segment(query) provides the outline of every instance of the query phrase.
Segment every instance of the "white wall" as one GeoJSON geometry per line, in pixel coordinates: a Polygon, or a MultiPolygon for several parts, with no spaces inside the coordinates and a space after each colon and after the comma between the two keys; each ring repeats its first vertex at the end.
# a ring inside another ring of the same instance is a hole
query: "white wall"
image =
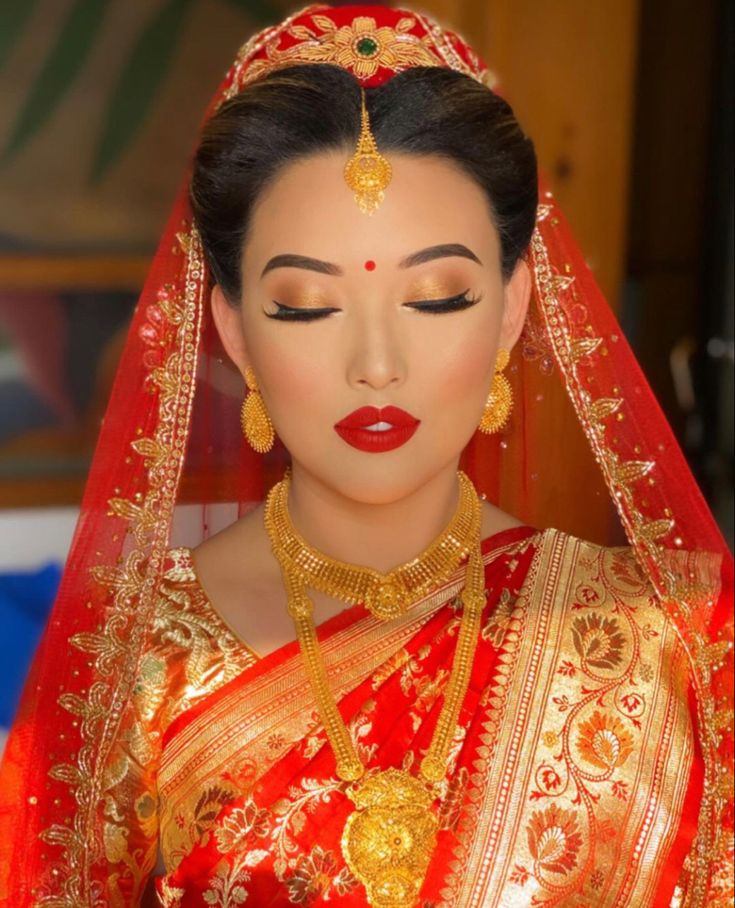
{"type": "Polygon", "coordinates": [[[64,563],[73,533],[78,513],[76,506],[66,508],[36,508],[0,510],[0,571],[31,570],[50,560],[64,563]]]}
{"type": "MultiPolygon", "coordinates": [[[[75,507],[55,508],[0,509],[0,571],[9,571],[33,569],[50,560],[64,563],[71,542],[79,510],[75,507]]],[[[172,546],[183,545],[194,546],[202,540],[202,508],[197,505],[177,506],[171,541],[172,546]]],[[[210,536],[238,518],[237,505],[221,503],[207,508],[207,522],[210,536]]]]}

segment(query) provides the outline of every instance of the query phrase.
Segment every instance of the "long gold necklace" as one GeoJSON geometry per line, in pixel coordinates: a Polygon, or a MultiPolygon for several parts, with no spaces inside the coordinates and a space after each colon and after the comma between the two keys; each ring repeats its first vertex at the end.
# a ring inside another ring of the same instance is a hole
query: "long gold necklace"
{"type": "Polygon", "coordinates": [[[439,585],[446,577],[446,564],[424,565],[417,574],[414,570],[423,555],[385,575],[329,558],[301,541],[305,554],[295,553],[288,535],[281,537],[278,530],[290,526],[287,508],[288,478],[273,488],[266,503],[265,520],[273,551],[281,566],[291,614],[306,669],[326,734],[335,754],[337,777],[352,783],[345,791],[357,808],[348,817],[340,842],[345,861],[356,878],[365,886],[368,903],[375,908],[410,908],[418,897],[436,842],[439,821],[433,808],[437,785],[445,777],[449,750],[470,676],[484,604],[484,572],[480,543],[480,502],[470,480],[460,472],[460,504],[451,523],[426,552],[466,549],[470,555],[462,597],[463,609],[456,650],[441,710],[428,751],[420,764],[420,779],[402,769],[392,768],[367,775],[330,690],[313,620],[313,606],[304,589],[317,576],[320,590],[327,588],[337,598],[355,602],[348,591],[372,585],[383,591],[395,576],[405,577],[409,567],[421,581],[415,584],[415,598],[404,597],[399,611],[381,607],[378,617],[401,613],[426,592],[439,585]],[[453,542],[445,548],[441,542],[453,526],[453,542]],[[456,536],[456,526],[466,527],[464,539],[456,536]],[[295,565],[308,565],[309,571],[295,565]]]}

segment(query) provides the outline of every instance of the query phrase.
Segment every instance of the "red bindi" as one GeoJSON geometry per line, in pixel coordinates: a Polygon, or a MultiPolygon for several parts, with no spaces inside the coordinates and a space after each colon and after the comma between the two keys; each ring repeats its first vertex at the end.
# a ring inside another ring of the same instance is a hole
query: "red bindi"
{"type": "Polygon", "coordinates": [[[367,260],[364,264],[365,269],[369,271],[373,271],[376,267],[376,266],[375,262],[371,260],[367,260]]]}

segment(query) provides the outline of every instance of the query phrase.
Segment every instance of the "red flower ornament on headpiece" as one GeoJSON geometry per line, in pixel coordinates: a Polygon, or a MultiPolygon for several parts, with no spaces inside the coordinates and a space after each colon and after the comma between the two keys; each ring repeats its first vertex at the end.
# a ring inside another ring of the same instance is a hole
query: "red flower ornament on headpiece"
{"type": "Polygon", "coordinates": [[[333,8],[325,5],[312,5],[295,14],[276,27],[256,35],[244,45],[229,76],[230,84],[225,86],[224,99],[230,97],[274,69],[297,64],[326,63],[337,65],[350,72],[367,88],[380,85],[402,70],[420,66],[436,66],[452,68],[487,84],[493,81],[492,75],[471,48],[454,32],[441,28],[423,14],[380,6],[349,6],[333,8]]]}

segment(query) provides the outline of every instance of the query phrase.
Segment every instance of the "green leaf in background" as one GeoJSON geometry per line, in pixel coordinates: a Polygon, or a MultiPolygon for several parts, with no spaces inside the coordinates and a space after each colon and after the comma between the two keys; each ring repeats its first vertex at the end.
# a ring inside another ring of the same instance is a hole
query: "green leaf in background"
{"type": "Polygon", "coordinates": [[[7,160],[17,153],[47,121],[63,97],[87,58],[110,0],[77,0],[60,29],[54,45],[40,70],[21,110],[3,152],[3,159],[7,160]]]}
{"type": "Polygon", "coordinates": [[[35,9],[36,4],[35,0],[4,0],[0,5],[0,67],[1,69],[13,48],[17,37],[21,34],[24,26],[35,9]]]}
{"type": "Polygon", "coordinates": [[[141,125],[168,70],[170,61],[176,49],[179,35],[192,0],[169,0],[152,18],[141,34],[119,77],[106,113],[101,137],[96,152],[92,169],[92,182],[99,181],[132,141],[141,125]]]}
{"type": "Polygon", "coordinates": [[[283,14],[276,3],[266,0],[229,0],[230,3],[239,9],[248,14],[250,18],[257,26],[274,25],[283,18],[283,14]]]}

